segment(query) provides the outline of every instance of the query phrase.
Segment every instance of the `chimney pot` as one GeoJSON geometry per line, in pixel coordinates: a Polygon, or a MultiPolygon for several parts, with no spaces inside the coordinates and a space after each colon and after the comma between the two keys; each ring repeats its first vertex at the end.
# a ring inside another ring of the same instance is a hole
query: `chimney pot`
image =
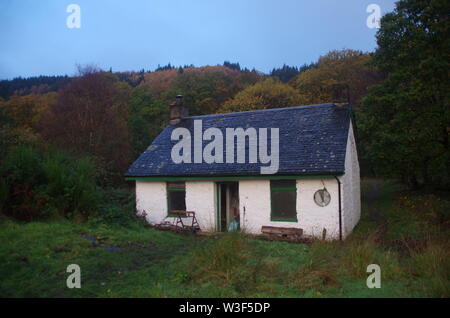
{"type": "Polygon", "coordinates": [[[175,101],[171,102],[169,106],[170,106],[170,123],[171,125],[175,125],[181,122],[184,118],[188,116],[188,109],[186,105],[184,104],[183,99],[183,95],[176,95],[176,97],[175,101]]]}

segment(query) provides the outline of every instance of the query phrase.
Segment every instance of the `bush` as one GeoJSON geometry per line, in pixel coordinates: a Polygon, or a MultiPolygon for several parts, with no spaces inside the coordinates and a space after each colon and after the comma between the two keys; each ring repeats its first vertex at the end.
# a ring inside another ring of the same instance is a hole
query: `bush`
{"type": "Polygon", "coordinates": [[[8,183],[17,184],[28,185],[29,187],[33,187],[43,182],[42,163],[42,155],[34,147],[27,145],[19,145],[11,148],[4,161],[2,172],[8,183]]]}
{"type": "Polygon", "coordinates": [[[2,212],[19,220],[29,221],[57,216],[71,219],[77,216],[87,217],[97,210],[100,200],[97,187],[95,183],[96,169],[89,157],[77,158],[64,152],[54,151],[45,152],[41,149],[27,145],[19,145],[11,148],[6,157],[1,168],[0,172],[5,184],[1,189],[8,192],[1,197],[5,197],[2,212]]]}
{"type": "Polygon", "coordinates": [[[63,153],[57,152],[48,156],[43,163],[43,169],[46,179],[46,183],[41,186],[39,190],[40,194],[47,199],[50,208],[56,207],[61,214],[67,218],[73,218],[78,213],[86,217],[92,214],[97,209],[100,199],[95,181],[95,167],[90,159],[86,157],[76,160],[63,153]]]}
{"type": "Polygon", "coordinates": [[[1,212],[20,220],[34,220],[44,217],[41,205],[42,201],[37,198],[36,191],[38,185],[43,183],[45,179],[42,172],[42,156],[35,148],[27,145],[21,145],[17,146],[13,146],[7,154],[1,168],[1,175],[5,183],[8,192],[5,196],[4,206],[1,212]]]}
{"type": "Polygon", "coordinates": [[[116,224],[126,226],[136,222],[135,209],[135,196],[134,192],[127,189],[107,189],[102,191],[102,203],[100,204],[96,214],[91,221],[94,223],[99,223],[116,224]]]}

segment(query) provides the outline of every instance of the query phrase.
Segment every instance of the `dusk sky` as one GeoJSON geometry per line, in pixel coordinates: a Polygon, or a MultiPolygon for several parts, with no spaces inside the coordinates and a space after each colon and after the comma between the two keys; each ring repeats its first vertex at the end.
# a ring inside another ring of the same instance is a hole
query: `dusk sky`
{"type": "Polygon", "coordinates": [[[382,15],[393,10],[395,0],[317,0],[313,1],[301,0],[137,0],[130,1],[120,0],[1,0],[0,5],[0,79],[9,79],[20,76],[25,77],[41,75],[74,75],[77,64],[93,64],[107,70],[112,67],[113,71],[126,71],[153,70],[159,65],[170,63],[175,66],[190,64],[197,66],[222,64],[225,60],[240,63],[241,67],[254,68],[265,73],[284,64],[299,66],[313,61],[330,50],[346,48],[372,52],[376,46],[375,35],[377,29],[368,27],[365,22],[370,14],[366,10],[369,4],[378,4],[382,15]],[[66,21],[70,13],[65,11],[70,4],[77,4],[81,10],[81,28],[68,28],[66,21]]]}

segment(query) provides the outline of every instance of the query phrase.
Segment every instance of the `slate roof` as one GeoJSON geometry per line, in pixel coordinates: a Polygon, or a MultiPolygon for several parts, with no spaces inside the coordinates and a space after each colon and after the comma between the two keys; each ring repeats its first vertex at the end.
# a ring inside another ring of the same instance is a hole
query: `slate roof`
{"type": "MultiPolygon", "coordinates": [[[[249,127],[262,128],[279,128],[279,171],[274,175],[307,175],[340,174],[344,173],[344,164],[350,119],[350,106],[336,106],[330,103],[324,104],[271,109],[187,117],[177,125],[168,125],[152,143],[129,168],[125,176],[130,177],[137,177],[156,176],[160,177],[177,176],[247,176],[260,175],[260,167],[269,165],[260,163],[252,164],[248,164],[248,151],[246,151],[246,163],[212,163],[174,163],[171,158],[171,148],[179,141],[171,141],[171,132],[178,127],[185,127],[190,131],[193,140],[193,132],[194,120],[201,119],[203,124],[203,131],[210,127],[220,128],[224,137],[223,148],[226,149],[225,129],[241,127],[245,129],[249,127]]],[[[203,140],[203,147],[210,142],[203,140]]]]}

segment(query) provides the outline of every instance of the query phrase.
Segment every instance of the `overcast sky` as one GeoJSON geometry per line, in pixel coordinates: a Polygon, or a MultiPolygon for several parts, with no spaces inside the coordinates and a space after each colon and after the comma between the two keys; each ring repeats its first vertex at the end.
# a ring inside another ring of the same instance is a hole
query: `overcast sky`
{"type": "Polygon", "coordinates": [[[77,64],[94,64],[106,70],[112,67],[113,71],[142,70],[153,70],[158,64],[164,65],[169,62],[174,65],[193,64],[197,66],[222,64],[226,60],[240,63],[241,67],[254,68],[266,73],[284,63],[297,66],[314,61],[329,50],[346,48],[373,51],[376,46],[375,36],[376,30],[368,27],[366,21],[370,13],[366,12],[368,5],[376,3],[384,14],[394,9],[394,0],[181,0],[0,0],[0,79],[41,75],[73,75],[77,64]],[[72,13],[66,10],[70,4],[77,4],[80,9],[80,28],[68,28],[67,19],[72,13]]]}

